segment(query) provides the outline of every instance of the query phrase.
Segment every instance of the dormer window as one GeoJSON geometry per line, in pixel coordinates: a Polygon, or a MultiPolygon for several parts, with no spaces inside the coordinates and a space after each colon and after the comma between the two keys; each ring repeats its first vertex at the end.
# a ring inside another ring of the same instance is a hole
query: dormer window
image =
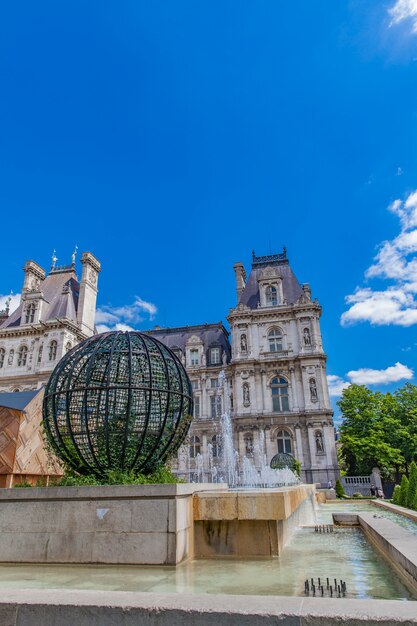
{"type": "Polygon", "coordinates": [[[36,306],[33,302],[26,307],[26,313],[25,322],[26,324],[35,322],[34,321],[36,308],[36,306]]]}
{"type": "Polygon", "coordinates": [[[269,306],[276,306],[278,303],[277,291],[276,287],[272,286],[268,286],[265,291],[266,305],[269,306]]]}
{"type": "Polygon", "coordinates": [[[210,348],[210,364],[213,365],[217,365],[221,363],[221,348],[219,347],[214,347],[210,348]]]}
{"type": "Polygon", "coordinates": [[[191,366],[197,366],[199,363],[199,353],[197,349],[191,349],[190,352],[190,362],[191,366]]]}

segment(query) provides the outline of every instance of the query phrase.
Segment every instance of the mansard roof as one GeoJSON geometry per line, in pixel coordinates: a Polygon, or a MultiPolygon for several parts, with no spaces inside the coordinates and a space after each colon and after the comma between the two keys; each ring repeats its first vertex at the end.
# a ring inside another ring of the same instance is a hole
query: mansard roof
{"type": "Polygon", "coordinates": [[[0,407],[8,408],[18,410],[24,410],[27,406],[33,399],[33,398],[42,390],[38,389],[33,391],[11,392],[0,393],[0,407]]]}
{"type": "Polygon", "coordinates": [[[249,277],[243,290],[240,296],[238,304],[243,304],[252,309],[257,309],[260,302],[259,284],[258,280],[262,278],[262,274],[267,267],[273,267],[277,275],[282,279],[283,297],[285,302],[290,305],[295,303],[303,293],[302,287],[291,269],[285,247],[283,253],[264,256],[256,256],[254,251],[252,255],[252,268],[249,277]]]}
{"type": "MultiPolygon", "coordinates": [[[[52,269],[41,283],[39,288],[43,295],[46,305],[42,313],[41,321],[46,322],[54,320],[57,318],[66,318],[74,322],[77,320],[77,314],[79,294],[79,283],[75,271],[74,266],[71,265],[52,269]]],[[[20,325],[24,306],[24,302],[21,302],[17,309],[0,325],[0,329],[15,327],[20,325]]]]}
{"type": "Polygon", "coordinates": [[[178,348],[184,352],[188,340],[193,336],[196,336],[203,342],[205,354],[211,346],[221,346],[225,352],[227,357],[227,363],[231,358],[231,350],[229,340],[229,334],[222,322],[218,323],[197,325],[173,328],[156,328],[152,330],[146,331],[146,333],[156,338],[170,348],[178,348]]]}

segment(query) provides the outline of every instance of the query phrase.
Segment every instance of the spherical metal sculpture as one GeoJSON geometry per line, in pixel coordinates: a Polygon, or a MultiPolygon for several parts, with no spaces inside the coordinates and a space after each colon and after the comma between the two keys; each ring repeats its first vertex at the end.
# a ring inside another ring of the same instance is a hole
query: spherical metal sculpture
{"type": "Polygon", "coordinates": [[[186,437],[192,418],[193,405],[191,383],[181,362],[171,350],[150,335],[134,331],[104,333],[87,339],[68,352],[57,365],[46,386],[43,408],[43,419],[47,437],[55,453],[68,465],[80,473],[104,476],[110,470],[150,473],[160,463],[174,455],[186,437]]]}
{"type": "Polygon", "coordinates": [[[285,453],[277,453],[271,460],[270,465],[271,469],[283,469],[287,468],[294,471],[296,465],[295,458],[291,454],[285,453]]]}

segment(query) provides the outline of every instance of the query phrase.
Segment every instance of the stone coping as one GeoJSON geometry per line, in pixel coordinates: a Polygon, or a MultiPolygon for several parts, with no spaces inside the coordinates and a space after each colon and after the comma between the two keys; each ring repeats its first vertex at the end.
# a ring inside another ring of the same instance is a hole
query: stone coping
{"type": "Polygon", "coordinates": [[[161,498],[184,497],[200,492],[226,491],[228,487],[226,483],[175,483],[173,484],[118,485],[92,486],[56,487],[6,488],[0,489],[0,502],[11,501],[76,500],[137,499],[146,498],[161,498]]]}
{"type": "Polygon", "coordinates": [[[417,512],[405,507],[400,506],[383,500],[375,500],[374,503],[377,507],[381,507],[406,517],[416,522],[417,522],[417,512]]]}
{"type": "Polygon", "coordinates": [[[333,514],[333,518],[336,523],[347,525],[359,525],[372,545],[381,551],[389,561],[390,565],[401,574],[415,592],[417,588],[417,539],[414,534],[398,525],[394,522],[385,518],[369,513],[347,514],[340,513],[333,514]]]}
{"type": "Polygon", "coordinates": [[[75,626],[138,626],[143,625],[152,626],[233,626],[334,626],[338,624],[346,626],[356,626],[364,624],[368,626],[406,626],[417,625],[417,607],[414,601],[382,600],[369,600],[266,596],[167,594],[111,591],[7,589],[1,591],[0,604],[0,626],[75,626]]]}

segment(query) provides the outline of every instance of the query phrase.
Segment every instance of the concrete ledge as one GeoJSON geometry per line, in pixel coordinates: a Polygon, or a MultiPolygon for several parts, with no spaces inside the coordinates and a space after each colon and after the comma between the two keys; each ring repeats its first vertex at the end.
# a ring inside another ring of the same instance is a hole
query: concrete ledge
{"type": "Polygon", "coordinates": [[[204,595],[90,591],[28,590],[18,590],[2,591],[0,602],[0,626],[76,626],[219,626],[333,626],[337,625],[352,626],[366,625],[371,626],[417,626],[416,604],[412,602],[367,600],[306,598],[292,597],[204,595]]]}
{"type": "Polygon", "coordinates": [[[54,501],[63,500],[67,501],[82,500],[92,501],[97,500],[115,499],[120,500],[125,499],[158,498],[185,497],[198,492],[217,491],[227,489],[227,484],[197,483],[177,484],[118,485],[114,486],[100,486],[29,488],[0,489],[0,506],[2,502],[27,501],[54,501]]]}
{"type": "Polygon", "coordinates": [[[417,523],[417,512],[407,508],[388,502],[383,501],[385,500],[376,500],[372,502],[378,507],[384,508],[391,511],[408,518],[417,523]]]}
{"type": "Polygon", "coordinates": [[[388,559],[390,566],[398,572],[415,593],[417,589],[417,541],[415,535],[390,520],[369,513],[351,514],[338,513],[333,515],[334,522],[339,525],[350,526],[359,525],[372,545],[378,549],[388,559]]]}

